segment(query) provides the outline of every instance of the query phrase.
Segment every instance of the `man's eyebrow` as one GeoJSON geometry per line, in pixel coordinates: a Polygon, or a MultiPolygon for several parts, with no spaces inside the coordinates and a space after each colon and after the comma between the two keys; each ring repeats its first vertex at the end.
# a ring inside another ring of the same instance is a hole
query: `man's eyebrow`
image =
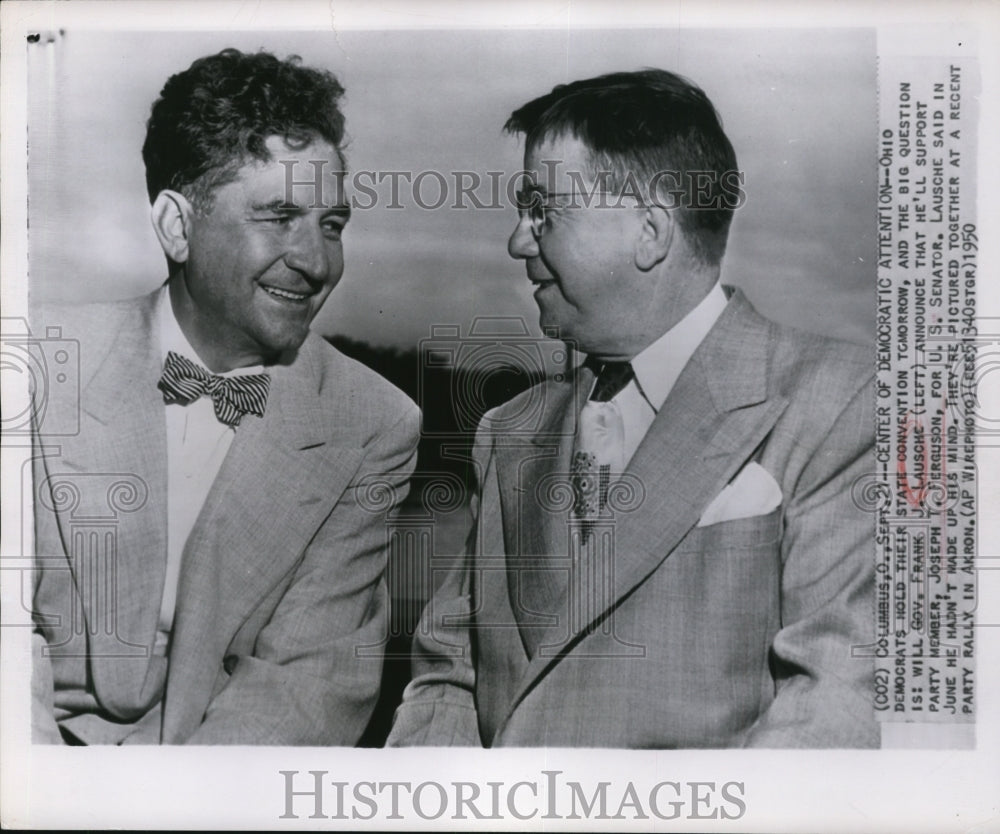
{"type": "Polygon", "coordinates": [[[351,215],[351,207],[347,204],[340,204],[329,206],[304,206],[278,197],[265,203],[255,203],[251,205],[251,210],[257,212],[275,212],[300,214],[314,208],[323,208],[325,215],[335,215],[344,217],[349,219],[351,215]]]}
{"type": "Polygon", "coordinates": [[[351,206],[346,203],[329,206],[324,212],[324,217],[331,216],[331,215],[341,217],[342,217],[346,223],[351,217],[352,213],[351,206]]]}
{"type": "Polygon", "coordinates": [[[301,212],[305,210],[302,206],[281,198],[276,198],[266,203],[256,203],[251,206],[252,210],[257,211],[301,212]]]}

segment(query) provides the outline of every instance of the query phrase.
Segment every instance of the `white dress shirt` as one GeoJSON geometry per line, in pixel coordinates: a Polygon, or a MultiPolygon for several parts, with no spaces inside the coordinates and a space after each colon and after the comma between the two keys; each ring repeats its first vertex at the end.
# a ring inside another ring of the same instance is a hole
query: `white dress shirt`
{"type": "MultiPolygon", "coordinates": [[[[179,403],[165,404],[167,450],[168,524],[166,572],[154,652],[160,654],[166,653],[173,622],[182,554],[186,543],[235,435],[235,429],[218,420],[210,397],[204,396],[186,406],[179,403]]],[[[172,351],[206,368],[206,363],[200,358],[183,333],[173,311],[168,291],[163,287],[158,302],[162,358],[165,363],[168,352],[172,351]]],[[[219,376],[233,376],[260,373],[264,367],[258,366],[236,369],[219,376]]]]}
{"type": "Polygon", "coordinates": [[[636,377],[611,400],[620,410],[624,426],[623,453],[626,467],[633,456],[685,366],[725,308],[727,299],[721,284],[717,282],[704,299],[672,328],[632,359],[631,364],[636,377]]]}

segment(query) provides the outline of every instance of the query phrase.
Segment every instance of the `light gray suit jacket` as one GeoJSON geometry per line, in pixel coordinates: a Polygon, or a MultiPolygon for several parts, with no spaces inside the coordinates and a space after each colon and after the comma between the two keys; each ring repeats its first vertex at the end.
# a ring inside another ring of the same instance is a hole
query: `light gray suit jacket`
{"type": "Polygon", "coordinates": [[[879,743],[873,708],[874,517],[852,502],[852,484],[873,470],[873,361],[860,347],[802,333],[768,322],[737,292],[676,383],[625,472],[611,526],[594,530],[604,549],[572,559],[567,539],[576,534],[567,484],[575,420],[593,380],[589,371],[529,391],[485,416],[475,451],[480,480],[477,528],[466,564],[450,574],[427,608],[414,641],[414,675],[396,715],[389,743],[650,748],[759,746],[864,747],[879,743]],[[709,502],[752,460],[780,485],[780,507],[754,516],[698,525],[709,502]],[[510,430],[538,420],[527,440],[510,430]]]}
{"type": "MultiPolygon", "coordinates": [[[[184,548],[169,659],[152,653],[163,586],[167,544],[165,411],[157,383],[162,365],[153,295],[137,300],[78,308],[46,323],[61,326],[63,338],[80,340],[79,434],[47,438],[42,417],[35,468],[36,558],[34,679],[36,741],[59,741],[54,721],[88,744],[126,742],[354,745],[362,734],[377,699],[387,625],[385,512],[405,495],[419,432],[419,410],[389,383],[311,334],[297,352],[271,368],[272,384],[264,417],[245,416],[184,548]]],[[[52,391],[48,409],[74,409],[52,391]]]]}

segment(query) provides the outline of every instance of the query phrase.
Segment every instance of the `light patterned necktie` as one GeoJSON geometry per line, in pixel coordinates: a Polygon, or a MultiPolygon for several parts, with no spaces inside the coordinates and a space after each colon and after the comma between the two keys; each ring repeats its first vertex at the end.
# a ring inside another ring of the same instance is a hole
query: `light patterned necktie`
{"type": "Polygon", "coordinates": [[[584,522],[583,531],[584,542],[588,538],[591,527],[604,510],[609,486],[615,476],[620,475],[624,469],[624,426],[621,412],[617,404],[611,401],[635,376],[629,362],[608,362],[600,366],[595,387],[579,418],[571,468],[571,476],[574,495],[574,515],[584,522]]]}
{"type": "Polygon", "coordinates": [[[187,405],[205,394],[212,399],[216,416],[219,421],[234,428],[238,426],[244,414],[250,413],[263,417],[271,378],[266,374],[258,374],[228,377],[213,374],[185,357],[170,351],[167,356],[162,375],[157,387],[163,392],[165,403],[179,403],[187,405]]]}

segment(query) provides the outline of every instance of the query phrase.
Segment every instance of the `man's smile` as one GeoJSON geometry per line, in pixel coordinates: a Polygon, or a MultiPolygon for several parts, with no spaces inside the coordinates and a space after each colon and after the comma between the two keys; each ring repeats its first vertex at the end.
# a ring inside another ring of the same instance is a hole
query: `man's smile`
{"type": "Polygon", "coordinates": [[[260,288],[274,298],[294,303],[305,303],[316,293],[312,292],[298,292],[263,284],[259,284],[260,288]]]}

